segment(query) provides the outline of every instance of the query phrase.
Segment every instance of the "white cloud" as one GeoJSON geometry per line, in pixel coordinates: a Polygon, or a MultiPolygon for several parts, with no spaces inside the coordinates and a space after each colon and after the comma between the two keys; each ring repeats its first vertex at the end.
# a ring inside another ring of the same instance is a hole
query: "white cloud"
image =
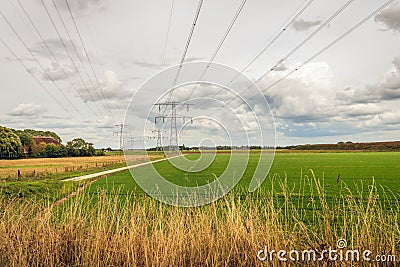
{"type": "Polygon", "coordinates": [[[320,24],[322,22],[319,20],[311,21],[307,21],[302,19],[298,19],[294,21],[293,26],[294,30],[299,31],[305,31],[320,24]]]}
{"type": "Polygon", "coordinates": [[[20,104],[12,110],[12,112],[7,115],[16,116],[37,116],[46,112],[46,109],[42,107],[39,105],[35,105],[31,103],[26,103],[28,104],[20,104]]]}
{"type": "Polygon", "coordinates": [[[400,5],[394,5],[388,8],[387,8],[377,15],[375,17],[375,21],[381,22],[382,23],[386,25],[388,29],[390,29],[394,31],[400,31],[400,5]]]}
{"type": "MultiPolygon", "coordinates": [[[[111,101],[109,100],[120,102],[124,100],[130,99],[133,93],[133,90],[127,89],[123,81],[119,80],[115,72],[111,71],[105,71],[105,80],[100,82],[101,89],[96,86],[89,90],[85,88],[81,88],[79,91],[79,97],[81,97],[84,102],[95,102],[102,101],[104,96],[105,101],[111,101]]],[[[117,103],[114,103],[113,106],[118,106],[117,103]]]]}

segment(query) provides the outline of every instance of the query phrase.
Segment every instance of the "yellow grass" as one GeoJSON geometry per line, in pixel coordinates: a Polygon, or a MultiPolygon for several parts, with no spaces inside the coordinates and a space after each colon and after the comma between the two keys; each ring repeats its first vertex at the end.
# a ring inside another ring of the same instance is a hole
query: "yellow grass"
{"type": "MultiPolygon", "coordinates": [[[[260,262],[256,256],[258,251],[266,246],[271,250],[313,249],[320,251],[330,246],[334,249],[338,237],[347,240],[349,248],[363,250],[367,249],[375,253],[400,255],[398,250],[400,245],[399,212],[398,202],[393,208],[384,207],[385,196],[377,194],[376,188],[371,187],[367,198],[360,202],[361,192],[352,192],[339,198],[331,205],[326,202],[323,188],[319,186],[316,195],[302,201],[311,203],[300,207],[284,183],[280,183],[280,191],[285,192],[278,197],[273,190],[267,193],[259,193],[242,197],[232,194],[219,201],[203,207],[195,208],[181,208],[165,205],[144,196],[121,196],[118,191],[110,195],[100,191],[98,195],[82,194],[70,201],[55,207],[50,204],[44,205],[34,203],[0,200],[0,266],[283,266],[276,259],[272,262],[260,262]],[[305,209],[311,213],[305,216],[305,209]]],[[[333,262],[321,261],[318,266],[361,266],[358,262],[333,262]]],[[[317,266],[316,262],[297,262],[290,266],[317,266]]],[[[311,178],[310,182],[321,184],[319,180],[311,178]]]]}
{"type": "MultiPolygon", "coordinates": [[[[33,173],[34,170],[37,175],[44,173],[53,173],[69,171],[80,169],[87,169],[106,166],[112,164],[124,163],[125,159],[123,155],[111,155],[109,156],[87,157],[77,157],[55,158],[33,158],[29,159],[7,160],[0,160],[0,177],[16,177],[19,169],[22,176],[33,173]]],[[[139,155],[137,159],[141,158],[139,155]]]]}

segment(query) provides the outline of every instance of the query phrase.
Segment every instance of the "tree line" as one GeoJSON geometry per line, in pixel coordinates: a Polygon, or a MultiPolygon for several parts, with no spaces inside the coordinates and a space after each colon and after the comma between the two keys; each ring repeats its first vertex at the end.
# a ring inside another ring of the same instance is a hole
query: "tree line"
{"type": "Polygon", "coordinates": [[[97,150],[94,148],[92,143],[87,142],[81,138],[76,138],[70,141],[68,141],[66,145],[61,144],[61,138],[56,133],[48,131],[38,131],[30,129],[20,130],[16,130],[0,126],[0,158],[7,159],[15,159],[25,157],[66,157],[93,156],[104,155],[103,150],[97,150]],[[34,141],[39,137],[51,137],[54,141],[48,143],[34,141]]]}

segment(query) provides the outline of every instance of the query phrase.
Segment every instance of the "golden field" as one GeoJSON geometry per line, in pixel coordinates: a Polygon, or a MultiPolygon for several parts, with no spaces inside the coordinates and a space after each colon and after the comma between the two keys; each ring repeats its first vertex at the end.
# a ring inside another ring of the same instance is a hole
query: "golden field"
{"type": "MultiPolygon", "coordinates": [[[[92,169],[98,167],[105,167],[111,165],[124,163],[125,159],[123,155],[106,155],[108,156],[86,157],[78,157],[56,158],[36,158],[12,160],[0,160],[0,177],[3,178],[11,177],[13,178],[18,177],[18,170],[20,171],[21,177],[34,176],[44,174],[66,172],[78,170],[92,169]]],[[[140,155],[136,160],[141,160],[140,155]]]]}

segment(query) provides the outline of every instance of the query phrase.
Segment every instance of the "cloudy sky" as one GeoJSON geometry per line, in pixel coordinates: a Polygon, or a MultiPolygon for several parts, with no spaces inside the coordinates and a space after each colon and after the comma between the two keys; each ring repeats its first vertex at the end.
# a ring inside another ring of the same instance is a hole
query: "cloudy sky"
{"type": "MultiPolygon", "coordinates": [[[[400,101],[400,4],[396,1],[376,15],[372,12],[387,2],[381,0],[325,1],[283,0],[278,2],[257,0],[228,0],[216,1],[204,0],[183,62],[209,61],[239,8],[245,4],[213,61],[238,70],[255,82],[269,103],[276,125],[276,144],[327,143],[342,141],[372,141],[399,140],[400,128],[399,106],[400,101]],[[320,54],[318,53],[370,14],[371,18],[320,54]],[[264,52],[249,66],[251,59],[264,47],[264,52]]],[[[195,0],[140,1],[79,0],[0,0],[0,74],[0,125],[18,129],[27,128],[56,131],[66,141],[79,136],[91,141],[98,147],[119,147],[119,137],[113,134],[117,129],[114,124],[122,123],[131,98],[147,80],[165,69],[180,64],[199,3],[195,0]]],[[[186,101],[188,95],[195,97],[211,97],[227,103],[218,88],[203,85],[192,88],[195,93],[183,89],[174,96],[175,101],[186,101]]],[[[197,137],[190,134],[182,137],[188,145],[194,145],[206,137],[216,140],[223,133],[215,130],[217,123],[199,122],[203,132],[193,127],[194,133],[201,132],[197,137]]],[[[216,115],[226,118],[211,101],[200,101],[189,110],[182,109],[187,117],[216,115]]],[[[260,98],[237,81],[232,84],[253,109],[257,110],[260,98]]],[[[137,117],[153,123],[155,115],[148,116],[149,110],[138,110],[137,117]]],[[[229,101],[232,112],[247,113],[234,101],[229,101]]],[[[233,119],[224,122],[229,129],[238,122],[233,119]]],[[[147,88],[150,100],[156,93],[147,88]]],[[[262,120],[263,114],[261,109],[257,116],[262,120]]],[[[136,99],[133,104],[141,103],[142,99],[136,99]]],[[[178,84],[184,78],[178,75],[178,84]]],[[[159,96],[166,92],[156,91],[159,96]]],[[[127,121],[133,127],[134,121],[127,121]]],[[[146,99],[146,93],[140,96],[146,99]]]]}

